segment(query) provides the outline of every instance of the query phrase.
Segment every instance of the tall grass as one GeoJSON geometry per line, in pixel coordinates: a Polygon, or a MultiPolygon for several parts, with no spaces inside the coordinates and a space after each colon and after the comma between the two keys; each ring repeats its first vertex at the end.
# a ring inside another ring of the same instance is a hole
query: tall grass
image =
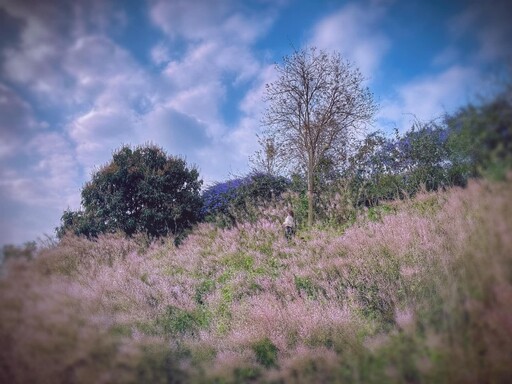
{"type": "Polygon", "coordinates": [[[222,230],[206,223],[197,227],[178,249],[171,239],[149,245],[115,235],[101,237],[95,242],[67,236],[57,245],[42,250],[31,260],[8,260],[0,284],[0,381],[12,383],[210,382],[343,383],[506,383],[512,376],[512,309],[512,203],[512,180],[500,183],[472,181],[467,188],[418,195],[415,199],[390,204],[388,209],[361,217],[349,229],[323,228],[301,233],[289,244],[283,236],[275,207],[262,213],[260,221],[222,230]]]}

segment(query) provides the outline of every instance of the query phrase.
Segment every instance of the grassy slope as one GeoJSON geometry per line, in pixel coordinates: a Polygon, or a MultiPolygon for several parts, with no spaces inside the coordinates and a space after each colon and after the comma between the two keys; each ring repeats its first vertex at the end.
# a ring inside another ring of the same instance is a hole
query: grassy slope
{"type": "Polygon", "coordinates": [[[200,225],[178,250],[170,240],[144,248],[140,242],[116,236],[103,237],[95,242],[66,237],[58,246],[42,250],[33,261],[9,261],[0,283],[0,382],[243,382],[252,380],[260,382],[447,383],[467,383],[506,382],[511,376],[512,341],[512,255],[512,182],[501,183],[473,182],[467,188],[419,196],[413,200],[391,204],[378,221],[361,220],[342,234],[334,229],[305,231],[288,245],[270,211],[256,225],[242,225],[232,230],[220,230],[208,225],[200,225]]]}

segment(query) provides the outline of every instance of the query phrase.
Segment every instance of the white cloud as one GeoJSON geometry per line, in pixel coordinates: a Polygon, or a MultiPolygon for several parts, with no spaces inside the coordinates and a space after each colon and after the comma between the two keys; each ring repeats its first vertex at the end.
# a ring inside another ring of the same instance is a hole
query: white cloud
{"type": "Polygon", "coordinates": [[[76,184],[79,174],[79,167],[74,157],[74,153],[66,139],[61,134],[54,132],[44,132],[36,135],[26,143],[24,150],[31,152],[31,156],[25,156],[23,164],[19,164],[19,160],[6,163],[2,169],[2,180],[0,184],[3,190],[8,192],[11,200],[34,206],[60,205],[64,202],[77,202],[72,195],[76,193],[76,184]]]}
{"type": "Polygon", "coordinates": [[[12,89],[0,84],[0,136],[1,140],[0,151],[2,158],[0,169],[0,230],[0,244],[11,243],[19,243],[33,239],[45,232],[51,232],[54,228],[49,226],[58,223],[59,213],[69,206],[77,207],[79,202],[78,188],[79,172],[72,148],[62,134],[51,131],[47,124],[38,120],[30,104],[17,95],[12,89]]]}
{"type": "Polygon", "coordinates": [[[157,143],[163,146],[171,153],[177,155],[186,155],[194,158],[197,151],[201,148],[209,144],[208,127],[198,119],[178,111],[171,106],[159,106],[151,112],[147,114],[141,123],[147,128],[143,130],[139,129],[141,135],[138,141],[149,141],[157,143]]]}
{"type": "MultiPolygon", "coordinates": [[[[221,108],[226,99],[229,87],[242,88],[259,73],[260,65],[247,46],[233,45],[224,45],[215,41],[206,41],[200,44],[192,46],[180,61],[173,61],[168,64],[164,72],[166,78],[172,88],[172,92],[168,97],[166,103],[185,114],[192,116],[207,124],[211,135],[223,135],[227,127],[222,123],[221,108]]],[[[232,115],[238,112],[232,110],[232,115]]]]}
{"type": "Polygon", "coordinates": [[[130,54],[107,37],[94,35],[81,37],[74,43],[65,60],[65,68],[76,80],[73,94],[79,105],[84,106],[83,110],[75,114],[65,128],[76,148],[77,158],[88,174],[97,166],[106,162],[110,159],[112,151],[124,144],[133,143],[137,129],[141,128],[140,122],[158,103],[160,91],[157,86],[157,82],[135,63],[130,54]]]}
{"type": "Polygon", "coordinates": [[[168,63],[171,57],[170,50],[170,48],[163,42],[159,42],[158,44],[154,46],[151,50],[151,57],[152,61],[157,65],[160,65],[168,63]]]}
{"type": "Polygon", "coordinates": [[[179,92],[169,100],[169,104],[176,109],[199,120],[209,124],[211,129],[213,129],[216,121],[220,120],[219,111],[219,105],[224,97],[224,92],[222,84],[219,82],[213,82],[209,84],[202,84],[186,90],[179,92]]]}
{"type": "Polygon", "coordinates": [[[97,33],[123,23],[119,12],[114,12],[110,2],[98,0],[86,1],[77,1],[66,3],[56,0],[42,1],[18,0],[2,4],[3,9],[7,14],[20,22],[21,30],[18,44],[13,44],[3,50],[4,61],[1,69],[4,75],[12,81],[25,85],[33,92],[40,96],[40,102],[47,103],[69,103],[69,94],[72,89],[73,77],[67,72],[64,59],[72,53],[71,48],[74,40],[79,39],[93,30],[97,33]]]}
{"type": "Polygon", "coordinates": [[[45,22],[51,18],[57,19],[62,22],[67,22],[62,10],[46,2],[32,2],[32,10],[28,1],[20,1],[18,2],[7,2],[4,7],[8,14],[23,21],[24,25],[21,33],[19,45],[8,49],[5,53],[4,71],[12,80],[26,84],[30,83],[33,89],[40,90],[46,90],[51,85],[59,83],[58,69],[53,66],[64,46],[64,38],[58,34],[56,26],[45,22]]]}
{"type": "Polygon", "coordinates": [[[395,126],[401,131],[409,129],[413,120],[427,121],[441,117],[446,113],[453,112],[455,108],[467,103],[474,95],[470,94],[471,90],[477,88],[481,80],[474,69],[458,66],[453,66],[438,74],[425,76],[411,81],[398,87],[395,94],[391,96],[383,102],[377,118],[384,129],[395,126]]]}
{"type": "Polygon", "coordinates": [[[133,88],[142,88],[144,83],[132,58],[128,53],[105,36],[89,35],[78,38],[63,57],[63,66],[68,75],[72,78],[74,82],[71,94],[77,103],[106,104],[125,102],[130,95],[125,92],[133,88]],[[114,92],[114,97],[108,97],[114,92]]]}
{"type": "Polygon", "coordinates": [[[104,164],[111,158],[111,154],[113,150],[121,146],[121,144],[131,142],[130,138],[134,135],[135,123],[133,115],[126,110],[106,107],[94,109],[83,115],[75,119],[68,127],[68,131],[71,138],[75,143],[77,159],[86,170],[88,174],[97,166],[104,164]]]}
{"type": "Polygon", "coordinates": [[[264,3],[260,3],[261,9],[251,9],[250,13],[241,2],[229,0],[218,0],[214,4],[208,0],[175,0],[171,1],[161,0],[153,0],[150,15],[153,22],[172,38],[182,37],[189,41],[218,40],[241,44],[249,44],[253,42],[260,36],[265,33],[274,20],[275,13],[271,6],[264,7],[264,3]]]}
{"type": "Polygon", "coordinates": [[[388,37],[379,31],[379,23],[385,15],[385,4],[379,2],[373,5],[366,5],[362,3],[350,3],[335,13],[326,17],[316,24],[308,44],[319,48],[337,52],[354,63],[366,77],[371,77],[378,67],[383,57],[390,47],[391,43],[388,37]]]}
{"type": "MultiPolygon", "coordinates": [[[[272,4],[259,3],[261,8],[249,13],[240,2],[227,0],[216,2],[214,8],[209,1],[154,1],[150,12],[152,21],[168,35],[172,41],[180,41],[185,44],[182,55],[172,58],[168,55],[167,48],[160,43],[153,48],[153,59],[156,64],[167,62],[164,74],[173,91],[162,104],[164,111],[169,108],[198,123],[206,132],[199,132],[192,130],[190,134],[199,138],[191,159],[201,165],[201,171],[207,182],[227,177],[229,173],[237,173],[246,169],[248,156],[255,150],[256,134],[259,129],[259,117],[254,115],[261,110],[261,99],[249,106],[255,99],[255,94],[261,91],[261,73],[264,69],[252,52],[251,45],[270,28],[276,15],[276,8],[272,8],[272,4]],[[242,113],[236,124],[230,127],[224,121],[221,109],[230,91],[230,88],[245,89],[248,84],[251,88],[246,91],[246,95],[240,103],[240,110],[230,113],[242,113]],[[201,142],[206,136],[208,140],[207,145],[201,142]]],[[[188,122],[182,121],[183,128],[189,126],[188,122]]],[[[176,122],[176,115],[171,119],[176,122]]],[[[162,112],[155,112],[155,116],[162,112]]]]}
{"type": "Polygon", "coordinates": [[[256,78],[252,87],[245,95],[240,104],[240,108],[245,114],[253,117],[254,118],[260,118],[264,111],[265,106],[263,101],[265,94],[265,85],[277,80],[277,73],[273,65],[268,65],[261,68],[257,77],[256,78]]]}
{"type": "Polygon", "coordinates": [[[0,210],[2,214],[0,222],[0,244],[11,243],[20,243],[41,237],[43,233],[51,234],[63,211],[69,207],[75,209],[79,207],[80,169],[74,157],[74,152],[63,135],[47,131],[36,135],[23,146],[23,150],[32,152],[30,156],[26,155],[8,163],[4,163],[0,169],[0,210]]]}
{"type": "MultiPolygon", "coordinates": [[[[216,2],[214,7],[209,1],[192,1],[179,0],[171,2],[159,0],[153,1],[150,14],[154,23],[166,33],[171,39],[179,37],[184,40],[185,47],[183,55],[170,60],[166,47],[160,42],[153,49],[155,62],[169,61],[164,73],[172,84],[176,87],[175,91],[182,91],[196,85],[203,87],[205,83],[213,84],[217,89],[229,75],[233,77],[233,83],[248,81],[258,74],[260,67],[259,61],[254,57],[251,46],[256,39],[267,32],[275,18],[275,10],[269,6],[249,11],[239,2],[227,0],[216,2]]],[[[211,97],[218,102],[222,92],[218,92],[211,97]]]]}
{"type": "MultiPolygon", "coordinates": [[[[238,175],[242,174],[248,170],[248,158],[258,150],[257,134],[262,132],[261,118],[265,108],[264,97],[265,85],[275,80],[277,75],[273,65],[269,65],[262,67],[253,82],[251,87],[240,102],[239,106],[242,116],[236,127],[224,135],[218,145],[217,153],[221,153],[225,156],[229,156],[229,163],[233,165],[229,170],[231,174],[238,175]]],[[[210,152],[206,152],[205,157],[215,155],[210,152]]],[[[222,163],[216,166],[222,167],[222,163]]]]}
{"type": "Polygon", "coordinates": [[[228,9],[228,1],[217,1],[214,7],[209,1],[197,1],[177,0],[175,1],[153,1],[151,6],[150,13],[153,22],[163,30],[167,34],[172,37],[179,35],[183,35],[186,39],[203,39],[212,36],[216,31],[221,21],[223,20],[228,9]]]}

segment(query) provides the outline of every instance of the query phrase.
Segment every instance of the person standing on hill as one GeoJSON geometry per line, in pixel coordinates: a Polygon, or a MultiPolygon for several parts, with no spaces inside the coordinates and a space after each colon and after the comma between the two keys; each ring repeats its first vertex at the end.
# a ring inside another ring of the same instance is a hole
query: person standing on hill
{"type": "Polygon", "coordinates": [[[283,225],[285,229],[285,236],[288,241],[292,238],[293,234],[294,234],[295,226],[294,214],[292,210],[289,210],[284,222],[283,225]]]}

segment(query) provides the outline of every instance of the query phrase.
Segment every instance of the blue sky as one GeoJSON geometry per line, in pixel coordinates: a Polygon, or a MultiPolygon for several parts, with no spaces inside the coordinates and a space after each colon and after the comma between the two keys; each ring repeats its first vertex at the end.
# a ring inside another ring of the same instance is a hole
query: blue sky
{"type": "Polygon", "coordinates": [[[256,134],[262,129],[259,123],[264,106],[262,99],[264,85],[275,78],[273,64],[296,48],[313,45],[331,51],[336,50],[361,69],[380,107],[373,129],[407,129],[413,118],[429,120],[450,112],[492,89],[495,77],[510,60],[512,49],[511,13],[507,1],[441,1],[369,0],[365,1],[307,0],[138,0],[109,1],[103,0],[0,0],[0,244],[19,244],[54,232],[64,209],[79,209],[81,188],[95,168],[111,159],[112,151],[124,144],[156,143],[171,154],[183,156],[198,167],[205,182],[220,181],[248,170],[248,157],[257,149],[256,134]]]}

